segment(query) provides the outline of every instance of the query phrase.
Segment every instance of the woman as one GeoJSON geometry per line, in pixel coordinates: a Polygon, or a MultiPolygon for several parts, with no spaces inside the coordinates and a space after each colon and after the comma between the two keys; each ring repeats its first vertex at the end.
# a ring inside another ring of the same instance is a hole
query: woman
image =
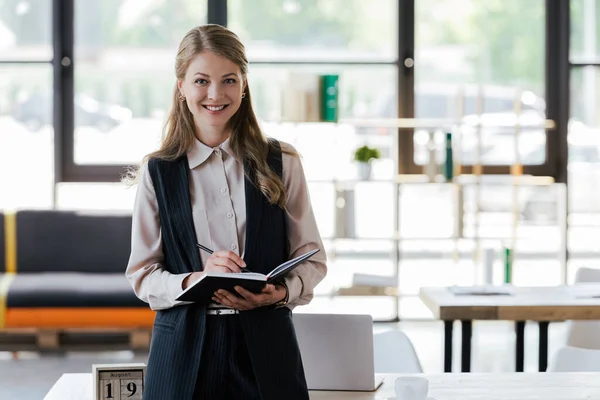
{"type": "Polygon", "coordinates": [[[268,284],[261,294],[253,294],[238,287],[236,293],[217,291],[211,304],[185,303],[173,299],[207,271],[238,272],[244,269],[265,273],[290,258],[316,248],[323,248],[310,203],[306,182],[299,158],[291,145],[264,138],[253,110],[247,79],[247,62],[244,47],[235,34],[219,25],[206,25],[191,29],[180,43],[175,64],[177,82],[173,95],[173,106],[165,126],[165,135],[160,150],[147,156],[135,178],[139,183],[133,214],[132,249],[126,275],[138,297],[157,310],[145,381],[144,399],[309,399],[290,310],[312,299],[314,286],[326,275],[325,252],[321,251],[298,267],[279,285],[268,284]],[[198,251],[197,243],[215,250],[213,254],[198,251]]]}

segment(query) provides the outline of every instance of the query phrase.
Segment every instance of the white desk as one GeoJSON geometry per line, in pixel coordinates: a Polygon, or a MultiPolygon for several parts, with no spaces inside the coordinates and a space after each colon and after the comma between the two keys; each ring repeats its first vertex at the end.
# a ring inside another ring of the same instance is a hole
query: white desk
{"type": "MultiPolygon", "coordinates": [[[[439,400],[521,400],[525,399],[566,400],[600,399],[600,373],[504,373],[500,374],[458,373],[448,373],[444,374],[424,374],[430,380],[430,391],[429,396],[439,400]]],[[[80,374],[63,374],[43,400],[92,400],[92,376],[90,372],[80,374]]],[[[384,400],[394,395],[394,375],[386,375],[383,385],[375,392],[333,392],[311,391],[310,400],[384,400]]]]}

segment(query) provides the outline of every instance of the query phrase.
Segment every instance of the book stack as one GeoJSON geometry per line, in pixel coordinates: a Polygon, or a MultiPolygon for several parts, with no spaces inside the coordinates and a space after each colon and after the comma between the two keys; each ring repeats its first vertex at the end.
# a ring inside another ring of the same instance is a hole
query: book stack
{"type": "Polygon", "coordinates": [[[337,296],[397,296],[398,292],[397,281],[395,277],[391,276],[383,276],[366,274],[354,273],[352,286],[348,287],[338,288],[335,293],[337,296]]]}
{"type": "Polygon", "coordinates": [[[338,98],[338,89],[339,75],[323,75],[307,73],[296,73],[292,72],[287,75],[286,83],[282,91],[282,105],[281,114],[283,122],[337,122],[338,118],[339,103],[338,98]]]}
{"type": "Polygon", "coordinates": [[[375,286],[357,285],[359,286],[346,287],[338,288],[334,293],[335,295],[340,296],[398,296],[398,289],[394,287],[383,287],[375,286]]]}

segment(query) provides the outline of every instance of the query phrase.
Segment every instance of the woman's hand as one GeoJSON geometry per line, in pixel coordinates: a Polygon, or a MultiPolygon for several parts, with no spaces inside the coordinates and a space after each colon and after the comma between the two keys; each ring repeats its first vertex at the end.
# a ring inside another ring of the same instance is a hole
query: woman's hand
{"type": "Polygon", "coordinates": [[[284,285],[276,284],[267,284],[261,293],[256,294],[249,291],[240,286],[236,286],[235,289],[238,294],[234,294],[225,290],[218,290],[213,297],[213,301],[238,310],[249,310],[274,304],[284,299],[287,295],[287,290],[284,285]]]}
{"type": "Polygon", "coordinates": [[[204,276],[205,272],[236,273],[241,272],[246,266],[246,264],[240,256],[233,252],[224,250],[215,252],[208,258],[203,271],[192,273],[185,278],[182,284],[183,289],[185,289],[194,282],[204,276]]]}

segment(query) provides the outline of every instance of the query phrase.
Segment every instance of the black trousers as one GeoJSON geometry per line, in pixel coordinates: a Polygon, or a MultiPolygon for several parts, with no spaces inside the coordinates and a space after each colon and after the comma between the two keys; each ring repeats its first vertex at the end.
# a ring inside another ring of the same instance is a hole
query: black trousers
{"type": "Polygon", "coordinates": [[[193,400],[262,400],[256,381],[247,349],[239,315],[206,315],[206,330],[202,360],[196,382],[193,400]]]}

